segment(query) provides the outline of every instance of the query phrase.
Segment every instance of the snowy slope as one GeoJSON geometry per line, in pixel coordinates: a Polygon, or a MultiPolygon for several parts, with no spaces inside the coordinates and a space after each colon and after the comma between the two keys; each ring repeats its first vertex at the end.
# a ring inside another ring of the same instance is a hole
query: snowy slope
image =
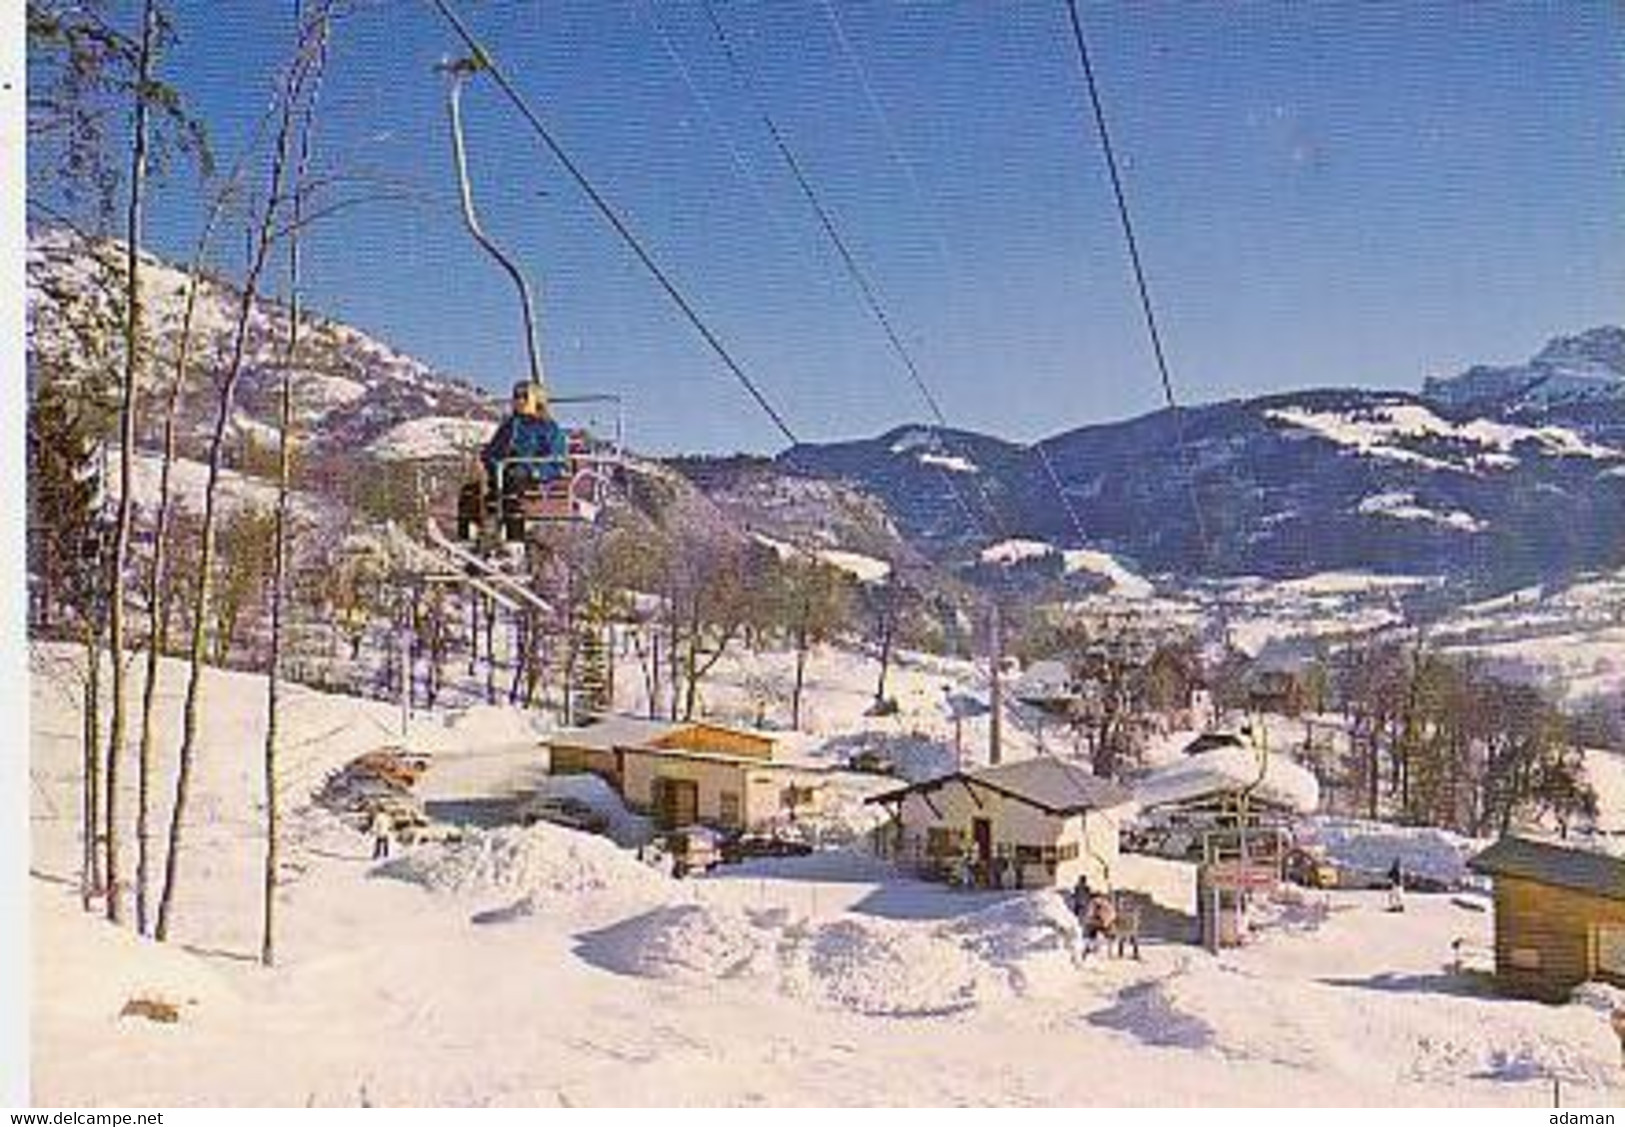
{"type": "MultiPolygon", "coordinates": [[[[703,880],[672,882],[598,841],[547,828],[508,847],[426,845],[383,867],[368,862],[366,840],[302,807],[324,769],[389,736],[386,707],[302,692],[288,701],[290,819],[279,964],[269,971],[253,963],[258,840],[255,678],[214,674],[174,947],[138,941],[79,911],[71,889],[76,732],[70,651],[45,647],[35,657],[33,725],[32,1023],[35,1100],[45,1104],[469,1105],[782,1104],[1308,1104],[1545,1105],[1554,1072],[1572,1103],[1619,1101],[1618,1050],[1604,1013],[1587,1004],[1554,1007],[1502,999],[1443,969],[1459,936],[1470,953],[1487,945],[1489,916],[1446,897],[1412,897],[1405,915],[1383,913],[1380,894],[1342,892],[1280,904],[1250,946],[1216,958],[1182,943],[1148,937],[1143,961],[1078,958],[1076,927],[1054,896],[964,893],[912,881],[851,852],[762,861],[703,880]],[[181,1019],[169,1027],[118,1014],[132,996],[173,1002],[181,1019]]],[[[1188,871],[1175,864],[1125,856],[1119,879],[1147,891],[1176,921],[1190,894],[1188,871]]],[[[424,719],[441,736],[440,756],[479,757],[497,728],[424,719]]],[[[159,747],[172,747],[177,669],[167,664],[159,747]]]]}

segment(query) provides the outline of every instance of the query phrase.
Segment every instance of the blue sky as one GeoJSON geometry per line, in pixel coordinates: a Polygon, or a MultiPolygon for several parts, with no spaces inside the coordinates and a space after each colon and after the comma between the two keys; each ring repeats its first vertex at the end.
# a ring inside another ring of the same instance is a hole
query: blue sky
{"type": "MultiPolygon", "coordinates": [[[[1086,3],[1084,10],[1181,396],[1193,402],[1313,385],[1416,386],[1426,375],[1527,357],[1551,335],[1625,318],[1625,14],[1616,3],[1086,3]]],[[[1061,2],[856,3],[827,0],[714,0],[765,99],[865,263],[953,423],[1023,440],[1156,408],[1159,395],[1061,2]]],[[[862,436],[927,415],[780,164],[697,5],[686,0],[465,0],[459,5],[538,108],[806,439],[862,436]]],[[[463,234],[455,208],[437,62],[456,46],[427,3],[371,3],[341,27],[324,93],[321,158],[330,169],[385,178],[420,195],[346,212],[307,241],[307,276],[313,303],[443,368],[500,390],[522,374],[523,352],[510,288],[463,234]]],[[[775,450],[779,437],[489,84],[473,87],[465,103],[486,226],[516,251],[543,289],[543,349],[560,390],[623,392],[634,442],[646,450],[775,450]]],[[[228,155],[263,111],[288,37],[288,5],[265,0],[177,0],[181,44],[168,64],[228,155]]],[[[183,257],[201,210],[178,180],[155,211],[152,242],[183,257]]]]}

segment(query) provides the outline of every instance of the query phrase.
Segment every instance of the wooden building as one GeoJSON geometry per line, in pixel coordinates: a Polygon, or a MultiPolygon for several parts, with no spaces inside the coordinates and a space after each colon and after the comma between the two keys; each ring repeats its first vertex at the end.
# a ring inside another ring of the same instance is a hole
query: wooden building
{"type": "Polygon", "coordinates": [[[774,739],[764,734],[707,723],[654,721],[630,717],[610,717],[589,726],[560,730],[549,741],[550,773],[558,775],[589,773],[600,776],[614,788],[631,810],[650,815],[658,828],[667,829],[701,823],[729,830],[757,829],[815,811],[824,787],[824,772],[814,767],[774,762],[774,739]]]}
{"type": "Polygon", "coordinates": [[[865,801],[886,807],[893,820],[875,832],[879,852],[929,878],[954,880],[984,887],[1071,887],[1082,874],[1097,889],[1111,888],[1119,849],[1119,812],[1129,795],[1109,780],[1098,778],[1079,764],[1047,756],[966,772],[958,772],[871,797],[865,801]]]}
{"type": "Polygon", "coordinates": [[[1625,862],[1604,854],[1506,836],[1470,860],[1469,867],[1494,879],[1496,980],[1510,993],[1555,1001],[1565,1000],[1575,986],[1594,979],[1625,986],[1625,862]]]}

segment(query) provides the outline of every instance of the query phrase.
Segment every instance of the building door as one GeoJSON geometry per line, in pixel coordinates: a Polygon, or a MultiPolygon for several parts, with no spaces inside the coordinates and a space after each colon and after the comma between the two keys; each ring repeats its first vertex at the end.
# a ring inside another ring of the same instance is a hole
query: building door
{"type": "Polygon", "coordinates": [[[986,818],[972,818],[972,832],[977,868],[977,882],[986,888],[992,885],[992,860],[993,850],[991,821],[986,818]]]}
{"type": "Polygon", "coordinates": [[[695,781],[657,777],[654,781],[653,790],[654,817],[657,827],[663,829],[673,829],[693,824],[698,821],[698,785],[695,781]]]}

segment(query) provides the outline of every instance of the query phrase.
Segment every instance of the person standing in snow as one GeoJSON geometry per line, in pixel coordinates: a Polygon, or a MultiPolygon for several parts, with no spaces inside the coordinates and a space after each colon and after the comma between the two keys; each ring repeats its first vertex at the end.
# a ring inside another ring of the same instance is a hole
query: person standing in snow
{"type": "Polygon", "coordinates": [[[367,830],[373,836],[373,848],[372,859],[376,861],[389,858],[393,823],[388,813],[380,807],[374,811],[367,830]]]}
{"type": "Polygon", "coordinates": [[[1393,912],[1400,912],[1404,911],[1403,894],[1403,886],[1404,874],[1400,857],[1396,857],[1388,875],[1389,885],[1387,910],[1393,912]]]}
{"type": "Polygon", "coordinates": [[[1073,910],[1080,922],[1085,918],[1092,895],[1091,890],[1086,873],[1080,873],[1073,890],[1073,910]]]}

